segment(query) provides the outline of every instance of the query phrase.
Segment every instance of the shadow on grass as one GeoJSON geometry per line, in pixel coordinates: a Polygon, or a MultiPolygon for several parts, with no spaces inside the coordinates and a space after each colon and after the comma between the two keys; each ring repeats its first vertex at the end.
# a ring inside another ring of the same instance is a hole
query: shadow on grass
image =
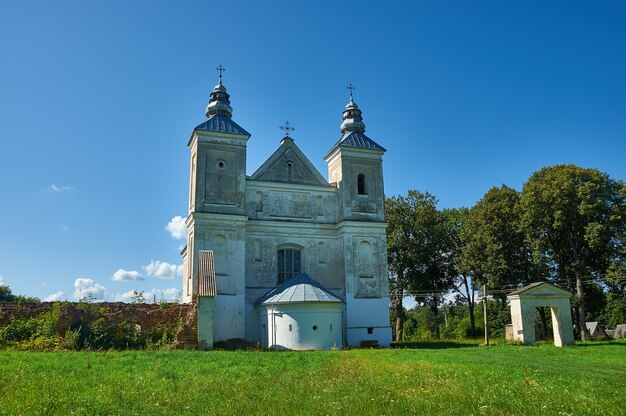
{"type": "Polygon", "coordinates": [[[576,347],[586,347],[601,346],[599,345],[605,346],[609,346],[626,348],[626,340],[593,340],[591,341],[576,341],[575,344],[576,347]]]}
{"type": "Polygon", "coordinates": [[[393,343],[391,347],[398,349],[445,349],[464,348],[468,348],[477,347],[481,345],[480,341],[426,341],[424,342],[409,342],[393,343]]]}

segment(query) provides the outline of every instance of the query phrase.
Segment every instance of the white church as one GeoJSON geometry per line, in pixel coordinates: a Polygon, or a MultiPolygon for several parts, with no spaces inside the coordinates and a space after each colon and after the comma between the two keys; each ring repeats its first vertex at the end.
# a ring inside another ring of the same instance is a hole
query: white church
{"type": "Polygon", "coordinates": [[[251,134],[233,120],[229,94],[223,84],[221,71],[219,81],[211,93],[205,120],[194,129],[188,144],[190,151],[190,184],[187,246],[183,249],[183,301],[188,302],[198,301],[198,335],[211,347],[213,342],[239,338],[276,349],[326,349],[334,347],[368,345],[388,346],[391,341],[382,159],[385,149],[366,135],[361,111],[351,97],[343,112],[340,138],[335,143],[328,141],[329,150],[324,158],[328,165],[328,180],[320,174],[287,133],[274,153],[250,176],[246,175],[246,150],[251,134]],[[203,256],[215,257],[208,288],[203,256]]]}

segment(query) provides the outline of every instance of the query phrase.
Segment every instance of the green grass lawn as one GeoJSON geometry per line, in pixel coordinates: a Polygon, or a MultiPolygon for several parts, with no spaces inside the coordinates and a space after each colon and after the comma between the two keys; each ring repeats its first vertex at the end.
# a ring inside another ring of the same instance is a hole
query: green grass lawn
{"type": "Polygon", "coordinates": [[[442,343],[413,344],[411,349],[356,350],[312,352],[179,351],[159,352],[0,352],[0,414],[126,415],[217,414],[237,415],[256,414],[374,414],[378,415],[435,414],[467,415],[538,414],[617,415],[626,413],[626,342],[580,344],[565,349],[546,345],[531,347],[511,346],[477,347],[470,344],[442,343]]]}

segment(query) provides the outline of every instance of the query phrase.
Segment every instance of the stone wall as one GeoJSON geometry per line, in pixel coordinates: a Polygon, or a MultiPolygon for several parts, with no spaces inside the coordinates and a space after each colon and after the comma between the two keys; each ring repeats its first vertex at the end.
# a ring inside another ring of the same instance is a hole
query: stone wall
{"type": "MultiPolygon", "coordinates": [[[[181,304],[131,304],[119,302],[86,303],[64,302],[59,302],[60,312],[57,327],[58,335],[63,336],[73,323],[81,321],[91,323],[98,319],[104,318],[108,325],[113,326],[123,322],[135,324],[139,326],[142,336],[147,336],[154,329],[176,331],[174,346],[180,348],[197,348],[197,316],[195,303],[181,304]]],[[[0,326],[4,326],[13,318],[31,318],[50,311],[56,302],[28,303],[0,302],[0,326]]]]}

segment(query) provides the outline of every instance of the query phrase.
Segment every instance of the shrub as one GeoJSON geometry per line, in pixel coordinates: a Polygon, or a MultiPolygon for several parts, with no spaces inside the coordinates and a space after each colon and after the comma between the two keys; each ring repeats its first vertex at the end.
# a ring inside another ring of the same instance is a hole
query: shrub
{"type": "Polygon", "coordinates": [[[68,329],[66,332],[61,344],[62,348],[66,350],[71,350],[76,351],[81,349],[81,345],[79,344],[80,332],[80,328],[76,330],[68,329]]]}

